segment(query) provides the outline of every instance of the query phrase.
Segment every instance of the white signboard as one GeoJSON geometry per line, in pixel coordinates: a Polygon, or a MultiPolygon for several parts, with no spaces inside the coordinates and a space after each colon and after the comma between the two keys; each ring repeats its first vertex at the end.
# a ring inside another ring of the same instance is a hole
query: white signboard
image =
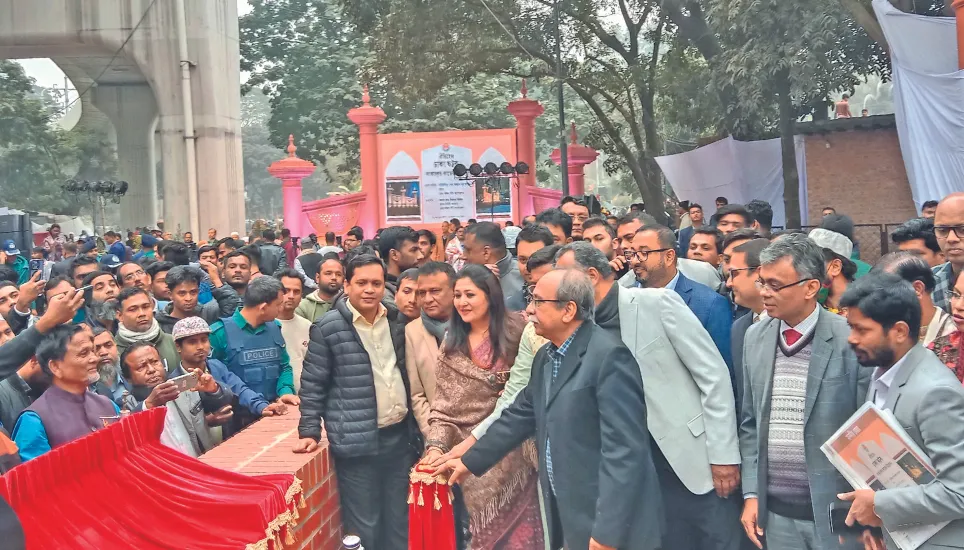
{"type": "Polygon", "coordinates": [[[472,149],[449,145],[441,145],[433,148],[423,149],[421,157],[422,175],[421,179],[422,209],[422,218],[424,223],[438,223],[456,218],[464,221],[475,216],[475,188],[471,181],[461,180],[453,174],[453,168],[457,164],[468,166],[472,163],[472,149]]]}

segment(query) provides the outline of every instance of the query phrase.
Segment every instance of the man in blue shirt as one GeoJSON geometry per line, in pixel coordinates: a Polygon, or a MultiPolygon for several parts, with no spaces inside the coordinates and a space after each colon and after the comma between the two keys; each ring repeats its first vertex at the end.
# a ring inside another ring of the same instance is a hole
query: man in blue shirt
{"type": "Polygon", "coordinates": [[[122,262],[126,260],[127,250],[122,240],[120,234],[113,231],[109,231],[104,234],[105,242],[108,246],[107,254],[111,254],[116,256],[122,262]]]}
{"type": "Polygon", "coordinates": [[[43,371],[52,378],[52,385],[18,418],[13,431],[13,440],[18,446],[21,460],[26,461],[106,426],[120,413],[119,409],[110,399],[89,391],[89,387],[99,379],[98,366],[100,360],[95,350],[92,332],[82,325],[62,325],[53,329],[43,337],[36,351],[36,357],[43,371]]]}

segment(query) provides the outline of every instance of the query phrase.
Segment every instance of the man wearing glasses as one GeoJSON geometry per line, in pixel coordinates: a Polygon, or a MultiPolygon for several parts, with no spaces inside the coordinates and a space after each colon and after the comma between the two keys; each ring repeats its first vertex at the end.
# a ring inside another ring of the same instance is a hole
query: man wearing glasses
{"type": "Polygon", "coordinates": [[[944,198],[938,205],[934,220],[934,231],[939,245],[944,254],[947,262],[934,268],[936,283],[932,296],[935,305],[950,313],[950,305],[947,294],[964,266],[964,193],[953,193],[944,198]]]}
{"type": "Polygon", "coordinates": [[[632,247],[628,249],[627,256],[637,280],[637,286],[647,288],[665,288],[676,291],[699,320],[713,340],[729,369],[731,380],[734,379],[731,357],[731,336],[732,314],[729,302],[711,288],[690,279],[678,269],[678,257],[676,251],[676,239],[672,230],[663,225],[645,225],[636,232],[632,239],[632,247]]]}
{"type": "Polygon", "coordinates": [[[823,250],[805,235],[793,234],[778,238],[760,253],[760,266],[755,281],[768,317],[747,329],[743,359],[743,400],[740,427],[744,505],[742,524],[749,539],[760,549],[764,541],[769,550],[795,550],[801,548],[857,548],[856,543],[841,546],[830,529],[828,507],[838,494],[853,490],[820,450],[820,445],[831,437],[864,402],[870,378],[869,369],[861,369],[848,342],[850,331],[845,319],[818,307],[817,296],[826,274],[823,250]]]}
{"type": "Polygon", "coordinates": [[[736,407],[738,418],[742,403],[743,387],[743,374],[742,370],[745,336],[748,329],[768,317],[760,290],[756,284],[760,262],[760,254],[770,244],[768,239],[758,237],[757,239],[745,240],[730,248],[727,262],[729,273],[726,284],[736,304],[749,312],[739,317],[733,323],[731,335],[731,348],[734,368],[734,387],[737,398],[736,407]]]}

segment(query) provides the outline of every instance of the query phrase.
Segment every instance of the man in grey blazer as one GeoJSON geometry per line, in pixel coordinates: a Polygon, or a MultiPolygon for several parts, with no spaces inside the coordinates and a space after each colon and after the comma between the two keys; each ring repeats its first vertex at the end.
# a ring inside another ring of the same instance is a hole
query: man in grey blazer
{"type": "Polygon", "coordinates": [[[838,494],[849,490],[849,485],[819,449],[864,402],[869,380],[868,369],[860,369],[847,340],[850,331],[844,318],[821,309],[815,301],[825,275],[823,251],[804,235],[788,235],[776,240],[761,253],[758,283],[769,318],[749,327],[744,344],[744,390],[740,428],[744,506],[742,521],[747,536],[761,549],[765,540],[768,550],[782,550],[854,548],[856,543],[839,547],[837,537],[830,532],[828,508],[838,494]]]}
{"type": "Polygon", "coordinates": [[[918,344],[921,310],[915,291],[909,283],[894,275],[881,273],[864,277],[853,284],[842,297],[841,305],[848,308],[848,321],[851,327],[850,342],[861,365],[875,368],[868,398],[879,407],[892,411],[898,422],[929,459],[938,475],[926,484],[876,491],[868,489],[848,492],[840,497],[853,503],[847,523],[855,521],[863,525],[884,527],[887,548],[898,548],[886,530],[896,530],[911,525],[950,522],[919,548],[929,550],[949,548],[964,549],[964,388],[954,374],[930,351],[918,344]]]}
{"type": "Polygon", "coordinates": [[[738,488],[740,457],[736,426],[734,395],[727,367],[709,335],[677,292],[666,289],[620,289],[606,255],[584,240],[561,247],[556,257],[556,267],[584,271],[593,283],[596,308],[595,323],[620,338],[636,359],[643,379],[654,463],[660,480],[668,528],[664,534],[662,548],[678,550],[739,550],[742,537],[739,522],[739,503],[737,498],[727,498],[738,488]]]}

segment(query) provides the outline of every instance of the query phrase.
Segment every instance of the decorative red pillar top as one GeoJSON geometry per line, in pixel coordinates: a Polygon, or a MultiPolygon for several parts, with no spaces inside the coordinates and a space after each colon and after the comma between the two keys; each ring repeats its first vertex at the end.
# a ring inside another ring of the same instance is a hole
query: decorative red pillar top
{"type": "Polygon", "coordinates": [[[373,129],[383,122],[388,117],[380,107],[373,107],[370,103],[370,98],[368,84],[363,86],[362,106],[353,108],[348,113],[348,118],[361,128],[366,129],[370,127],[373,129]]]}
{"type": "Polygon", "coordinates": [[[544,113],[544,107],[537,101],[527,97],[528,91],[526,81],[523,78],[521,91],[522,97],[509,103],[508,110],[520,123],[520,127],[525,118],[530,122],[544,113]]]}
{"type": "MultiPolygon", "coordinates": [[[[575,123],[571,123],[570,143],[567,148],[567,163],[569,167],[584,166],[593,162],[598,158],[599,153],[592,148],[578,143],[575,123]]],[[[550,155],[551,160],[557,165],[561,163],[560,155],[560,149],[556,148],[550,155]]]]}
{"type": "MultiPolygon", "coordinates": [[[[571,127],[570,142],[567,148],[568,155],[567,158],[569,186],[570,192],[572,196],[581,196],[585,194],[584,181],[584,172],[585,166],[595,161],[598,157],[599,153],[593,149],[577,142],[577,135],[574,122],[571,127]]],[[[551,160],[557,165],[561,163],[561,156],[560,151],[557,147],[550,155],[551,160]]]]}
{"type": "Polygon", "coordinates": [[[302,179],[309,176],[314,172],[316,167],[312,162],[298,158],[295,153],[297,149],[294,143],[293,135],[289,135],[289,143],[287,148],[288,156],[281,160],[272,163],[268,168],[268,172],[274,177],[282,180],[284,186],[296,185],[300,185],[302,179]]]}

